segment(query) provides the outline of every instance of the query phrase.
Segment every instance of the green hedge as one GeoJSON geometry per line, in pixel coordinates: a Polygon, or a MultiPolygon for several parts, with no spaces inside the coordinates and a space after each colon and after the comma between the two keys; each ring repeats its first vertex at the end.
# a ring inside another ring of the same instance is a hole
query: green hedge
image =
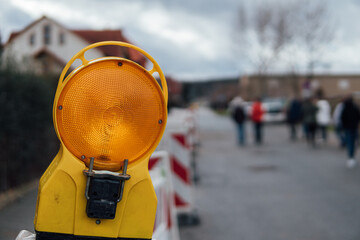
{"type": "Polygon", "coordinates": [[[52,122],[52,106],[55,90],[57,76],[40,77],[29,74],[23,74],[7,71],[0,71],[0,192],[15,187],[35,178],[39,177],[49,164],[55,155],[59,146],[52,122]]]}

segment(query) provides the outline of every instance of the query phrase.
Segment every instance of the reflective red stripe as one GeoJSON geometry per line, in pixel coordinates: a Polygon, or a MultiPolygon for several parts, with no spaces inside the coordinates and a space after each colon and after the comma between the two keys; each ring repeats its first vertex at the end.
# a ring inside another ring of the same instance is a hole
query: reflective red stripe
{"type": "Polygon", "coordinates": [[[159,162],[160,158],[150,158],[148,165],[148,169],[150,170],[159,162]]]}
{"type": "Polygon", "coordinates": [[[172,155],[170,158],[171,162],[171,166],[173,173],[174,173],[187,184],[190,184],[190,174],[187,168],[182,165],[175,157],[175,156],[172,155]]]}
{"type": "Polygon", "coordinates": [[[184,134],[172,134],[173,138],[185,148],[189,148],[190,147],[184,134]]]}
{"type": "Polygon", "coordinates": [[[182,206],[180,207],[187,206],[190,204],[188,203],[183,200],[182,199],[177,193],[174,193],[175,203],[176,206],[182,206]]]}

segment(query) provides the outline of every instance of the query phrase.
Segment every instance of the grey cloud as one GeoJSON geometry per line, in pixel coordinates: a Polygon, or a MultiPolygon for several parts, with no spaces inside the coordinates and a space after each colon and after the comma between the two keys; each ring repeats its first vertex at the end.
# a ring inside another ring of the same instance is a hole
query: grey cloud
{"type": "MultiPolygon", "coordinates": [[[[231,43],[235,26],[236,13],[240,3],[248,6],[254,4],[261,4],[265,2],[275,4],[280,1],[289,1],[287,0],[195,0],[104,0],[100,1],[96,0],[35,0],[40,4],[49,4],[49,8],[61,5],[68,14],[63,13],[52,16],[48,11],[43,12],[69,28],[123,28],[129,39],[151,54],[159,63],[165,72],[179,77],[190,74],[201,75],[239,74],[245,64],[241,57],[231,54],[232,48],[231,43]],[[169,14],[171,23],[165,25],[171,30],[188,30],[197,33],[200,38],[193,41],[189,41],[189,45],[180,45],[170,39],[145,29],[151,26],[154,14],[164,14],[165,11],[169,14]],[[201,45],[203,40],[208,40],[209,46],[214,47],[208,51],[213,51],[217,56],[212,58],[199,54],[193,47],[194,41],[199,41],[195,43],[201,45]],[[151,23],[145,28],[139,20],[151,23]]],[[[333,21],[338,22],[339,26],[337,42],[336,49],[341,49],[342,44],[350,44],[359,40],[360,32],[354,25],[359,19],[360,0],[327,0],[333,21]]],[[[25,13],[4,0],[0,0],[0,31],[5,35],[12,31],[20,29],[30,23],[34,19],[25,13]]]]}
{"type": "Polygon", "coordinates": [[[0,32],[2,36],[2,41],[6,41],[10,33],[15,30],[19,30],[24,27],[32,21],[32,17],[23,11],[15,7],[10,3],[7,1],[1,0],[3,1],[0,1],[1,8],[0,9],[0,32]]]}

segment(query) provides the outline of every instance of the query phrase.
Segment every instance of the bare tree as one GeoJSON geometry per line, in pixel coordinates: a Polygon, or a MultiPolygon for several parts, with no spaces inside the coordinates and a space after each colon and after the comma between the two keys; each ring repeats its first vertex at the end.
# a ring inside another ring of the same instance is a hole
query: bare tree
{"type": "Polygon", "coordinates": [[[252,12],[243,6],[240,7],[238,12],[237,35],[237,44],[241,52],[254,67],[258,74],[265,74],[271,64],[278,56],[291,38],[288,23],[288,12],[286,7],[277,5],[277,6],[266,3],[252,8],[252,12]]]}
{"type": "MultiPolygon", "coordinates": [[[[301,1],[299,0],[292,3],[292,9],[296,9],[296,11],[291,11],[291,15],[290,20],[292,40],[284,52],[282,60],[286,63],[292,87],[293,93],[297,95],[300,93],[299,76],[299,71],[305,72],[307,76],[306,79],[307,83],[303,86],[311,86],[310,81],[312,81],[315,67],[326,67],[330,66],[322,61],[324,51],[333,39],[335,26],[330,19],[327,5],[324,0],[318,0],[314,1],[306,0],[301,1]]],[[[308,92],[312,89],[303,89],[304,91],[308,92]]]]}
{"type": "Polygon", "coordinates": [[[288,17],[289,17],[287,5],[271,5],[267,3],[252,7],[251,11],[243,6],[240,7],[238,14],[237,31],[236,43],[240,51],[242,58],[251,64],[257,75],[260,85],[260,90],[262,95],[266,94],[266,78],[268,74],[268,71],[278,59],[281,53],[285,48],[291,39],[291,34],[288,17]]]}
{"type": "Polygon", "coordinates": [[[327,7],[324,1],[320,0],[295,0],[295,1],[264,3],[257,5],[253,5],[247,8],[243,6],[239,7],[236,29],[236,44],[240,51],[242,57],[247,62],[251,64],[255,72],[259,77],[262,94],[265,94],[265,79],[269,72],[269,68],[280,64],[289,66],[290,72],[294,75],[305,60],[309,72],[312,73],[314,66],[321,58],[322,51],[327,44],[331,41],[332,37],[331,27],[328,23],[328,16],[327,7]]]}
{"type": "Polygon", "coordinates": [[[308,74],[312,75],[314,70],[315,65],[319,64],[321,60],[325,47],[333,40],[334,32],[334,28],[331,23],[328,11],[326,2],[322,0],[314,1],[306,0],[296,2],[295,8],[299,10],[295,12],[293,17],[296,21],[292,24],[293,28],[294,43],[300,46],[298,49],[304,53],[305,53],[306,62],[308,74]]]}

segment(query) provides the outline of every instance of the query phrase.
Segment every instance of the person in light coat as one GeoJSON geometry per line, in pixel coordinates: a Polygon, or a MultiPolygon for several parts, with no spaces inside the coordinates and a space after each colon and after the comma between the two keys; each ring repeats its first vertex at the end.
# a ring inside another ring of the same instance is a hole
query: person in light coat
{"type": "Polygon", "coordinates": [[[321,134],[321,138],[325,143],[327,140],[327,129],[331,121],[331,108],[329,102],[323,98],[323,94],[319,94],[319,99],[316,104],[316,105],[318,109],[316,116],[316,120],[317,122],[318,128],[321,134]]]}

